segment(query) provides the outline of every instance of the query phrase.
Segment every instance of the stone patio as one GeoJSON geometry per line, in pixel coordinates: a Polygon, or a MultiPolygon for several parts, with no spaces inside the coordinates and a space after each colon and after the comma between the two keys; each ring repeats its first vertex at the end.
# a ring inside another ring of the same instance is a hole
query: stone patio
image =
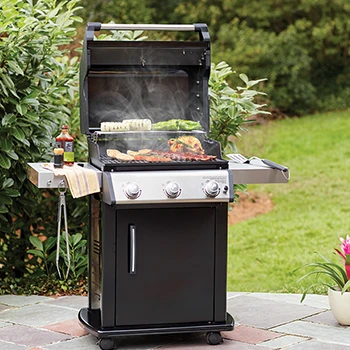
{"type": "MultiPolygon", "coordinates": [[[[292,294],[245,293],[228,293],[228,310],[235,320],[235,331],[221,333],[224,339],[223,343],[215,347],[207,345],[204,333],[149,336],[120,337],[118,341],[118,349],[122,350],[171,349],[196,349],[211,350],[216,349],[255,350],[273,349],[310,350],[350,350],[350,327],[343,327],[337,323],[329,309],[327,296],[313,295],[308,295],[304,302],[300,305],[300,295],[292,294]]],[[[67,296],[56,298],[37,296],[18,296],[6,295],[0,297],[0,350],[100,350],[96,338],[86,333],[80,326],[77,319],[77,314],[79,309],[88,305],[87,297],[67,296]]]]}

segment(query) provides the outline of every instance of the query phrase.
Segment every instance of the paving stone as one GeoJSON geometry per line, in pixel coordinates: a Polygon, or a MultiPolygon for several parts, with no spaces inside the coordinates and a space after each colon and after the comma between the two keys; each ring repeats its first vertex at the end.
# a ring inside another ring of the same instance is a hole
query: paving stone
{"type": "Polygon", "coordinates": [[[39,303],[41,304],[26,306],[19,308],[4,311],[0,313],[0,320],[5,321],[11,322],[24,325],[33,326],[43,326],[51,324],[54,322],[61,322],[66,320],[70,320],[77,317],[77,311],[72,309],[48,305],[47,303],[39,303]]]}
{"type": "Polygon", "coordinates": [[[31,327],[16,325],[0,329],[0,339],[3,341],[13,343],[19,345],[29,346],[33,347],[60,341],[70,338],[70,336],[48,331],[37,329],[31,327]]]}
{"type": "Polygon", "coordinates": [[[308,321],[312,322],[319,323],[336,327],[344,327],[339,324],[333,315],[331,311],[326,311],[319,314],[309,317],[303,319],[304,321],[308,321]]]}
{"type": "Polygon", "coordinates": [[[274,332],[257,328],[242,325],[237,327],[233,331],[227,332],[221,332],[222,338],[227,338],[231,340],[234,340],[251,344],[256,344],[272,339],[276,338],[281,337],[281,334],[274,332]]]}
{"type": "MultiPolygon", "coordinates": [[[[212,350],[213,350],[213,346],[206,343],[205,336],[201,337],[197,337],[181,342],[164,346],[160,346],[158,349],[162,350],[165,349],[172,349],[176,350],[187,349],[212,350]]],[[[224,349],[241,350],[263,350],[268,348],[258,345],[251,344],[230,340],[225,340],[218,346],[218,350],[224,349]]],[[[130,348],[130,350],[136,350],[136,348],[130,348]]],[[[125,348],[125,350],[129,350],[129,348],[125,348]]]]}
{"type": "Polygon", "coordinates": [[[308,306],[277,302],[272,300],[257,298],[250,295],[243,296],[239,296],[228,300],[228,311],[238,323],[252,326],[267,329],[312,315],[318,313],[320,309],[309,307],[308,306]]]}
{"type": "Polygon", "coordinates": [[[100,348],[97,344],[97,339],[90,335],[62,342],[56,344],[52,344],[44,347],[44,350],[100,350],[100,348]]]}
{"type": "Polygon", "coordinates": [[[27,347],[15,344],[8,343],[6,342],[2,342],[0,339],[0,349],[3,350],[26,350],[27,348],[27,347]]]}
{"type": "Polygon", "coordinates": [[[53,298],[49,298],[51,299],[45,302],[51,305],[62,306],[63,306],[79,310],[84,307],[88,307],[88,297],[78,296],[63,296],[65,297],[53,298]]]}
{"type": "Polygon", "coordinates": [[[303,342],[287,348],[289,350],[349,350],[350,346],[335,344],[313,340],[308,340],[310,341],[303,342]]]}
{"type": "Polygon", "coordinates": [[[14,306],[22,306],[35,304],[50,299],[49,297],[39,296],[34,296],[36,295],[31,296],[27,296],[9,295],[3,295],[1,296],[0,297],[0,304],[4,304],[14,306]]]}
{"type": "Polygon", "coordinates": [[[0,304],[0,312],[4,311],[5,310],[11,309],[12,307],[8,305],[2,304],[0,304]]]}
{"type": "Polygon", "coordinates": [[[294,304],[309,306],[317,308],[325,309],[329,309],[328,296],[322,295],[308,294],[302,304],[300,302],[302,295],[300,294],[275,293],[274,293],[253,293],[250,295],[259,298],[271,300],[281,302],[293,303],[294,304]]]}
{"type": "Polygon", "coordinates": [[[0,321],[0,328],[5,327],[12,325],[11,323],[3,322],[0,321]]]}
{"type": "Polygon", "coordinates": [[[302,321],[296,321],[291,323],[280,326],[272,329],[275,330],[273,331],[313,338],[317,340],[334,343],[350,346],[350,336],[349,327],[338,328],[325,325],[302,321]]]}
{"type": "Polygon", "coordinates": [[[61,333],[67,334],[78,337],[83,336],[88,334],[87,332],[82,329],[77,318],[74,319],[57,323],[48,325],[42,328],[61,333]]]}
{"type": "Polygon", "coordinates": [[[275,339],[269,340],[261,344],[266,347],[274,349],[286,348],[292,345],[304,342],[309,340],[308,338],[295,336],[286,335],[275,339]]]}
{"type": "Polygon", "coordinates": [[[243,295],[246,295],[250,293],[246,292],[227,292],[227,299],[231,299],[231,298],[243,295]]]}

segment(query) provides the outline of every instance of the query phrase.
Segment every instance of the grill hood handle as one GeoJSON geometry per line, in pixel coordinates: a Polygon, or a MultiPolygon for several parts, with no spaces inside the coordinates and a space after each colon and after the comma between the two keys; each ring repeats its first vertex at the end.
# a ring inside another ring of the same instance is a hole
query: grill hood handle
{"type": "Polygon", "coordinates": [[[89,22],[87,25],[86,35],[86,39],[92,41],[94,37],[94,32],[102,30],[134,30],[157,31],[192,31],[199,32],[201,41],[210,42],[210,39],[207,25],[205,23],[187,24],[114,24],[112,23],[108,24],[104,24],[97,22],[89,22]]]}

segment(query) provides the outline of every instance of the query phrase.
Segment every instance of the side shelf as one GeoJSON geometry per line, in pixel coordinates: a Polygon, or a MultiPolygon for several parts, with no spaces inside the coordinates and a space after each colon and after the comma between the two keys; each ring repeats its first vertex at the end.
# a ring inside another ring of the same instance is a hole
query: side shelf
{"type": "MultiPolygon", "coordinates": [[[[65,178],[62,176],[55,176],[53,172],[42,167],[43,163],[28,163],[27,174],[28,179],[38,188],[58,188],[58,184],[65,178]]],[[[85,168],[91,169],[97,172],[100,186],[101,188],[101,182],[102,172],[97,169],[91,165],[87,163],[82,163],[78,162],[77,164],[85,168]]]]}
{"type": "Polygon", "coordinates": [[[254,163],[246,164],[241,164],[230,161],[229,164],[229,169],[232,173],[233,180],[234,184],[258,184],[281,183],[288,183],[290,175],[289,169],[286,173],[279,170],[273,169],[266,165],[261,162],[261,164],[254,163]]]}

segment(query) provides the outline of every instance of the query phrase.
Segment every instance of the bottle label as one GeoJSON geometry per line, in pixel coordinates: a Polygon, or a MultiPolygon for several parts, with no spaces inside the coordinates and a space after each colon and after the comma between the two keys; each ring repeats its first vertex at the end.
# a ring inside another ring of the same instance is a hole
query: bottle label
{"type": "Polygon", "coordinates": [[[59,140],[61,141],[57,141],[56,139],[56,148],[64,148],[62,147],[63,141],[59,140]]]}
{"type": "Polygon", "coordinates": [[[65,141],[64,144],[64,162],[74,162],[74,141],[65,141]]]}
{"type": "Polygon", "coordinates": [[[65,141],[64,144],[64,152],[74,152],[74,142],[72,141],[65,141]]]}

